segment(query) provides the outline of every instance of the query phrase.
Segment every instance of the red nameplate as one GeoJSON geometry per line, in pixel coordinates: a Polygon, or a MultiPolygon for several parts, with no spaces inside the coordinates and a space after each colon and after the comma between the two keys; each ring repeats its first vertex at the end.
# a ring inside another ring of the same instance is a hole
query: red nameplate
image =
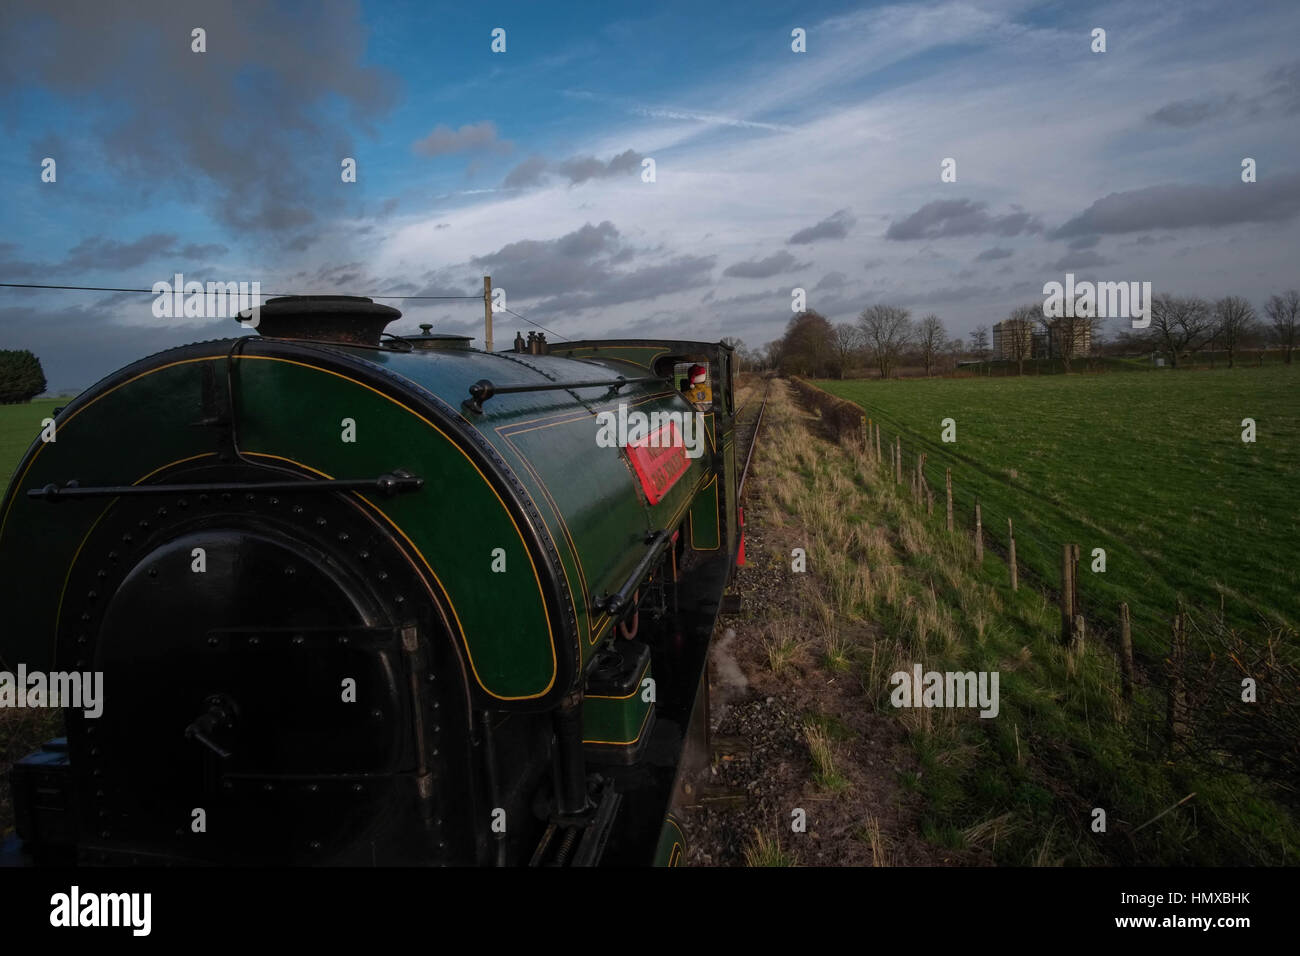
{"type": "Polygon", "coordinates": [[[650,504],[657,504],[688,469],[689,461],[675,422],[670,422],[650,436],[627,444],[627,450],[634,469],[650,504]]]}

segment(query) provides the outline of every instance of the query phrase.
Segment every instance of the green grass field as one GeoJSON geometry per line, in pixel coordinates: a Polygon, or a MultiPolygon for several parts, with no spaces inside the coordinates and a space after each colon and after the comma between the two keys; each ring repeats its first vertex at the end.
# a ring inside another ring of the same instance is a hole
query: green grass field
{"type": "MultiPolygon", "coordinates": [[[[919,833],[930,844],[1012,865],[1153,866],[1294,865],[1300,841],[1300,768],[1292,756],[1300,728],[1300,673],[1294,641],[1266,648],[1219,643],[1220,629],[1195,630],[1204,620],[1189,616],[1196,655],[1184,659],[1187,709],[1177,728],[1169,718],[1170,683],[1158,666],[1139,667],[1131,698],[1124,693],[1120,658],[1094,628],[1082,645],[1061,643],[1058,614],[1050,599],[1026,580],[1012,593],[1005,563],[988,553],[977,562],[967,534],[949,535],[944,528],[942,486],[934,515],[914,503],[911,491],[856,447],[825,441],[826,432],[795,426],[813,419],[806,404],[795,413],[779,385],[759,448],[756,523],[793,528],[792,541],[806,541],[809,573],[787,586],[803,600],[792,620],[768,614],[764,645],[772,675],[795,669],[800,654],[822,653],[803,665],[803,687],[820,686],[826,696],[809,704],[809,718],[825,711],[853,720],[863,711],[895,719],[915,752],[917,767],[892,762],[901,789],[920,798],[919,833]],[[924,671],[999,674],[1000,710],[986,719],[960,707],[899,708],[893,698],[893,677],[920,665],[924,671]],[[1238,696],[1243,671],[1260,682],[1259,704],[1247,706],[1238,696]],[[856,671],[864,697],[845,691],[856,671]],[[1097,808],[1106,812],[1106,829],[1094,829],[1097,808]],[[1203,641],[1219,649],[1217,661],[1208,659],[1203,641]]],[[[924,419],[925,393],[936,387],[967,410],[1004,390],[996,382],[972,393],[950,390],[968,383],[935,381],[854,387],[907,399],[900,407],[924,419]]],[[[808,739],[816,786],[831,794],[833,761],[808,739]]],[[[845,778],[861,782],[864,768],[840,761],[845,778]]],[[[1057,377],[1072,392],[1083,384],[1057,377]]],[[[836,811],[853,813],[853,804],[841,802],[836,811]]],[[[1053,391],[1030,393],[1040,402],[1053,391]]],[[[876,765],[892,763],[875,751],[876,765]]],[[[971,466],[958,462],[958,478],[971,466]]]]}
{"type": "Polygon", "coordinates": [[[1020,378],[818,382],[821,387],[861,405],[881,425],[884,442],[901,433],[906,465],[913,465],[917,450],[928,454],[926,473],[942,513],[945,465],[952,468],[958,522],[971,526],[974,496],[980,496],[986,540],[1000,551],[1005,547],[1008,517],[1014,519],[1019,566],[1049,590],[1059,586],[1061,544],[1077,543],[1081,549],[1078,589],[1091,625],[1113,626],[1121,600],[1130,603],[1136,646],[1151,655],[1167,647],[1168,621],[1180,596],[1192,606],[1217,611],[1222,593],[1229,622],[1259,627],[1259,615],[1294,629],[1300,621],[1300,367],[1269,367],[1120,375],[1037,376],[1020,378]],[[942,420],[955,419],[957,443],[941,442],[942,420]],[[1091,571],[1093,548],[1106,550],[1105,573],[1091,571]],[[1241,441],[1245,417],[1256,421],[1256,443],[1241,441]]]}
{"type": "Polygon", "coordinates": [[[3,478],[3,484],[6,488],[15,469],[29,446],[40,435],[42,419],[52,417],[54,408],[68,404],[69,398],[41,398],[25,404],[11,405],[0,405],[0,474],[3,478]]]}

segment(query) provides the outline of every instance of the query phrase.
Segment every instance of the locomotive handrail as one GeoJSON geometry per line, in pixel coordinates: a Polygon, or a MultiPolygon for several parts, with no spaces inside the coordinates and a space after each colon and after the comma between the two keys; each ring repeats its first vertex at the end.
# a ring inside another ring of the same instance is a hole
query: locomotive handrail
{"type": "Polygon", "coordinates": [[[593,600],[594,608],[615,616],[627,609],[634,593],[650,570],[662,556],[667,547],[671,542],[671,536],[667,530],[660,530],[647,536],[646,543],[648,550],[620,588],[612,594],[605,594],[593,600]]]}
{"type": "Polygon", "coordinates": [[[560,390],[595,387],[608,387],[611,394],[617,393],[623,386],[631,384],[666,381],[658,376],[648,376],[628,378],[621,375],[612,380],[605,380],[570,382],[553,382],[542,384],[537,384],[506,386],[497,386],[489,380],[481,379],[469,387],[470,396],[463,404],[477,415],[483,413],[482,404],[494,395],[551,390],[560,390]]]}
{"type": "Polygon", "coordinates": [[[26,496],[54,502],[70,498],[109,497],[172,494],[202,494],[274,492],[285,493],[377,490],[388,496],[418,490],[423,486],[424,480],[420,477],[400,472],[384,474],[374,478],[348,479],[303,479],[267,482],[228,482],[81,487],[76,480],[71,480],[60,486],[52,483],[40,488],[29,489],[26,496]]]}

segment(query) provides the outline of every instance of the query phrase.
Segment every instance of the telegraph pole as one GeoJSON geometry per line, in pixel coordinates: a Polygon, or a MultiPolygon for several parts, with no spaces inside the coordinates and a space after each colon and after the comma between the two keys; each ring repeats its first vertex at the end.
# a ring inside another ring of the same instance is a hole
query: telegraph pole
{"type": "Polygon", "coordinates": [[[492,289],[490,276],[484,276],[485,338],[485,351],[491,353],[494,347],[492,317],[492,289]]]}

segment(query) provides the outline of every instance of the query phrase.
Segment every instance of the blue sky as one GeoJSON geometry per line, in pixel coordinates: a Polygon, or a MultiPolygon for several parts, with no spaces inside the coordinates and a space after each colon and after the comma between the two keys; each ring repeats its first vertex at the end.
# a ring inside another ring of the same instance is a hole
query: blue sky
{"type": "MultiPolygon", "coordinates": [[[[489,272],[510,306],[563,335],[738,336],[754,347],[778,336],[790,314],[791,289],[806,288],[809,304],[839,323],[882,301],[940,315],[954,336],[995,321],[1070,270],[1081,278],[1151,281],[1156,291],[1263,298],[1297,285],[1300,202],[1300,5],[1219,3],[745,3],[565,4],[73,2],[53,5],[17,1],[0,10],[0,281],[144,287],[182,271],[188,279],[260,281],[265,291],[470,295],[489,272]],[[357,159],[358,182],[340,182],[342,157],[357,159]],[[1241,158],[1257,160],[1258,182],[1241,183],[1241,158]],[[57,159],[57,182],[40,182],[42,158],[57,159]],[[943,158],[957,159],[957,182],[939,181],[943,158]],[[191,52],[190,30],[207,30],[207,52],[191,52]],[[1090,51],[1092,28],[1106,29],[1107,52],[1090,51]],[[807,53],[791,52],[794,27],[807,30],[807,53]],[[493,28],[506,29],[506,53],[490,51],[493,28]],[[656,181],[642,182],[643,159],[655,160],[656,181]]],[[[238,333],[229,320],[155,319],[148,296],[0,290],[0,347],[36,350],[53,388],[79,389],[130,360],[177,343],[238,333]]],[[[397,332],[426,320],[445,330],[481,335],[481,305],[407,302],[397,332]]],[[[503,315],[498,340],[529,326],[503,315]]]]}

